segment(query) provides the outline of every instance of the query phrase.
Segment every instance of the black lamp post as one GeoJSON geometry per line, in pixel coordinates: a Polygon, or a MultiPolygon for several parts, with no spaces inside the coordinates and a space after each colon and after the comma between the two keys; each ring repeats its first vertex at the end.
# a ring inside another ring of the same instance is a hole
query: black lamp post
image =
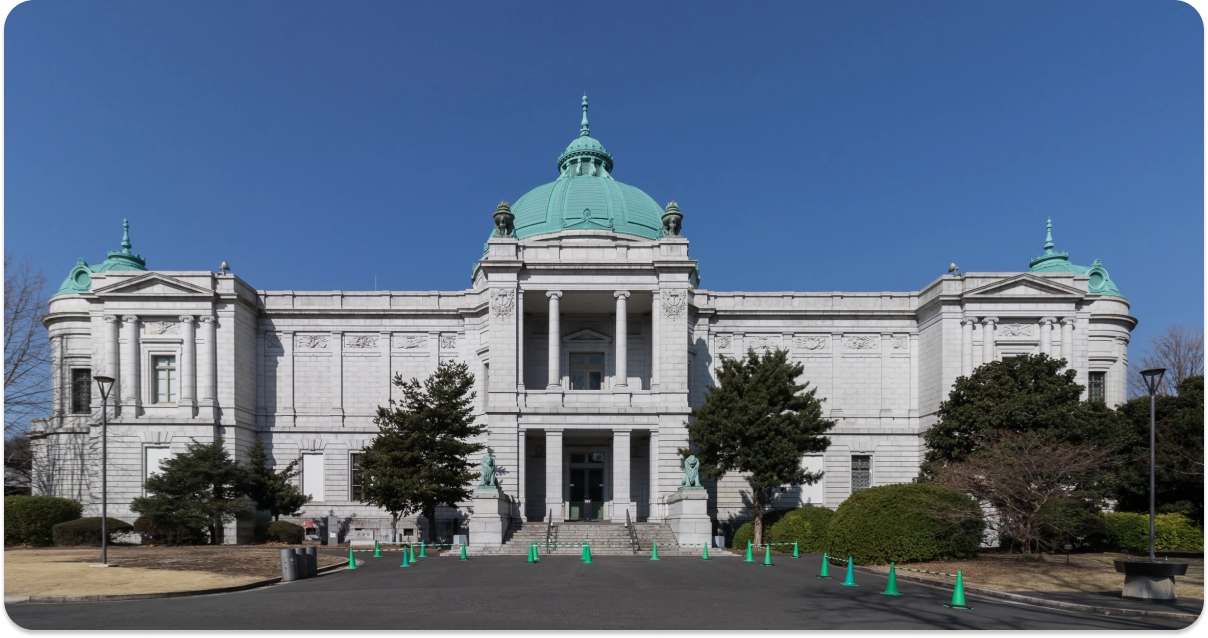
{"type": "Polygon", "coordinates": [[[97,382],[102,398],[102,521],[101,525],[102,537],[102,566],[108,567],[107,556],[107,543],[108,539],[107,530],[107,400],[115,379],[105,375],[96,375],[92,378],[97,382]]]}
{"type": "Polygon", "coordinates": [[[1165,369],[1157,368],[1143,371],[1140,373],[1143,378],[1151,400],[1150,447],[1150,520],[1149,527],[1150,541],[1149,558],[1150,562],[1155,562],[1155,432],[1155,396],[1162,382],[1165,369]]]}

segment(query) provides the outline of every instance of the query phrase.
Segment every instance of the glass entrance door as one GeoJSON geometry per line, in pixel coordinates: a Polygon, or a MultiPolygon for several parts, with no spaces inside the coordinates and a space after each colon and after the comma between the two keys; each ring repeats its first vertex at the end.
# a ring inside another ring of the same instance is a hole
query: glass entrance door
{"type": "Polygon", "coordinates": [[[603,468],[571,468],[569,473],[570,515],[570,520],[596,520],[602,517],[604,497],[604,475],[603,468]]]}

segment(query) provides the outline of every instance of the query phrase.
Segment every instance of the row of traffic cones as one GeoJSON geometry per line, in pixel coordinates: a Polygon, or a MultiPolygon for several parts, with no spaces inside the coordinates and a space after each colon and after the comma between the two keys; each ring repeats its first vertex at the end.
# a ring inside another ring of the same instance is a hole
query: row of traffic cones
{"type": "MultiPolygon", "coordinates": [[[[973,608],[966,604],[963,582],[963,572],[958,569],[952,600],[944,606],[955,609],[969,610],[973,608]]],[[[895,563],[891,561],[886,590],[880,594],[891,596],[901,596],[897,584],[895,563]]],[[[860,586],[854,580],[854,570],[852,558],[848,556],[845,581],[840,585],[854,587],[860,586]]],[[[820,572],[817,578],[829,579],[833,578],[829,574],[829,554],[824,553],[820,572]]]]}

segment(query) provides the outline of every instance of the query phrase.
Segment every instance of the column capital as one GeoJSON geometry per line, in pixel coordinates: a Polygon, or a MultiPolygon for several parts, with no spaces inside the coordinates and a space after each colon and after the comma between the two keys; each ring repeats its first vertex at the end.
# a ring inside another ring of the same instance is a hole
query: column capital
{"type": "Polygon", "coordinates": [[[615,298],[620,299],[627,299],[632,294],[628,291],[616,291],[613,293],[615,298]]]}
{"type": "Polygon", "coordinates": [[[982,323],[986,325],[993,325],[999,321],[998,317],[989,316],[982,319],[982,323]]]}
{"type": "Polygon", "coordinates": [[[131,324],[139,322],[139,317],[136,315],[123,315],[122,320],[126,323],[131,323],[131,324]]]}
{"type": "Polygon", "coordinates": [[[201,316],[198,320],[202,323],[213,323],[216,319],[212,316],[201,316]]]}
{"type": "Polygon", "coordinates": [[[105,322],[113,324],[119,322],[119,317],[114,315],[106,315],[102,318],[105,322]]]}
{"type": "Polygon", "coordinates": [[[972,325],[978,323],[978,320],[974,317],[966,317],[961,319],[960,323],[963,325],[972,325]]]}
{"type": "Polygon", "coordinates": [[[1062,317],[1060,320],[1061,325],[1066,326],[1071,326],[1075,323],[1076,319],[1073,317],[1062,317]]]}
{"type": "Polygon", "coordinates": [[[549,298],[554,299],[560,298],[563,294],[562,291],[547,291],[545,295],[549,298]]]}
{"type": "Polygon", "coordinates": [[[195,321],[195,317],[191,316],[180,316],[179,319],[182,323],[191,324],[195,321]]]}
{"type": "Polygon", "coordinates": [[[1057,319],[1051,316],[1043,317],[1039,320],[1041,324],[1049,324],[1056,323],[1057,319]]]}

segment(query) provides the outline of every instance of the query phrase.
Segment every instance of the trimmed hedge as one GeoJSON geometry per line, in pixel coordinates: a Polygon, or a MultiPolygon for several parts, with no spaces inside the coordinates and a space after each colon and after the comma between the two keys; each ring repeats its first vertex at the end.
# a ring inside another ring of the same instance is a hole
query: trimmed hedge
{"type": "MultiPolygon", "coordinates": [[[[766,543],[790,543],[797,542],[799,551],[805,553],[821,553],[827,550],[829,539],[829,527],[835,515],[834,511],[822,506],[811,506],[789,511],[766,532],[766,543]]],[[[791,547],[784,545],[773,547],[773,551],[791,552],[791,547]]]]}
{"type": "Polygon", "coordinates": [[[851,556],[856,563],[864,565],[970,557],[975,556],[982,542],[985,525],[981,509],[972,497],[935,485],[916,483],[908,483],[867,488],[854,493],[837,509],[829,527],[829,552],[838,557],[851,556]]]}
{"type": "Polygon", "coordinates": [[[194,545],[208,543],[208,534],[206,530],[181,527],[169,527],[157,526],[149,519],[145,517],[138,517],[133,524],[133,531],[141,536],[144,544],[183,545],[194,545]]]}
{"type": "MultiPolygon", "coordinates": [[[[754,534],[754,520],[745,523],[736,530],[733,539],[730,547],[744,551],[748,541],[753,542],[754,534]]],[[[766,537],[769,532],[771,527],[783,517],[791,510],[774,510],[765,513],[763,517],[764,523],[764,531],[766,537]]]]}
{"type": "MultiPolygon", "coordinates": [[[[1102,512],[1106,533],[1106,543],[1110,548],[1122,551],[1149,551],[1149,519],[1148,514],[1128,512],[1102,512]]],[[[1204,546],[1204,529],[1182,514],[1172,513],[1170,514],[1157,514],[1155,518],[1155,549],[1162,551],[1202,550],[1204,546]]]]}
{"type": "MultiPolygon", "coordinates": [[[[54,525],[52,531],[53,539],[55,546],[100,546],[102,537],[101,530],[101,517],[87,517],[54,525]]],[[[109,517],[107,521],[107,530],[110,544],[112,543],[114,535],[131,532],[133,528],[131,524],[121,520],[109,517]]]]}
{"type": "Polygon", "coordinates": [[[46,546],[53,544],[53,527],[57,524],[81,518],[82,508],[80,503],[71,499],[46,496],[6,496],[4,500],[4,529],[6,545],[17,545],[46,546]]]}
{"type": "Polygon", "coordinates": [[[254,531],[255,539],[257,543],[274,542],[289,544],[302,544],[305,532],[302,526],[286,521],[272,521],[256,525],[254,531]]]}

